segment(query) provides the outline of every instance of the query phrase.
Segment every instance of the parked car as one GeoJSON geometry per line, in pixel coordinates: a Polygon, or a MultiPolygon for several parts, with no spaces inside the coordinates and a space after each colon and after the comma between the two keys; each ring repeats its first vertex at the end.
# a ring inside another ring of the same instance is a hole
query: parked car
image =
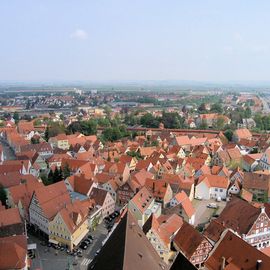
{"type": "Polygon", "coordinates": [[[202,196],[196,196],[195,199],[198,200],[202,200],[203,199],[202,196]]]}
{"type": "Polygon", "coordinates": [[[206,205],[208,206],[206,207],[216,209],[218,208],[217,204],[214,203],[210,203],[206,205]]]}
{"type": "Polygon", "coordinates": [[[85,239],[84,242],[85,243],[88,245],[91,243],[89,239],[85,239]]]}
{"type": "Polygon", "coordinates": [[[87,245],[86,244],[82,242],[79,247],[82,249],[85,249],[83,250],[87,249],[87,245]]]}
{"type": "Polygon", "coordinates": [[[91,240],[95,240],[94,239],[92,235],[88,235],[88,237],[87,238],[91,240]]]}

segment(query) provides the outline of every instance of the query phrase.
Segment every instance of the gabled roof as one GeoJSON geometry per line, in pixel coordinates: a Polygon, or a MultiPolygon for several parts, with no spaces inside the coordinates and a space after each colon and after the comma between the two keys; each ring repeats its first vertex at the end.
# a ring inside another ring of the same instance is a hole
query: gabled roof
{"type": "Polygon", "coordinates": [[[243,138],[247,139],[252,137],[252,136],[251,132],[247,129],[245,128],[241,128],[243,129],[238,129],[234,131],[236,136],[240,139],[244,139],[243,138]]]}
{"type": "Polygon", "coordinates": [[[182,252],[189,260],[198,247],[202,242],[205,239],[203,235],[202,235],[192,226],[188,223],[184,221],[183,224],[175,236],[173,240],[174,246],[177,250],[182,252]]]}
{"type": "Polygon", "coordinates": [[[197,267],[195,267],[181,252],[178,252],[176,257],[171,265],[169,269],[172,270],[197,270],[197,267]]]}
{"type": "Polygon", "coordinates": [[[181,146],[189,145],[191,144],[190,140],[188,136],[178,136],[176,137],[175,138],[175,139],[178,145],[181,146]]]}
{"type": "Polygon", "coordinates": [[[70,170],[74,172],[78,170],[79,168],[89,162],[85,160],[69,159],[64,158],[61,165],[62,169],[66,166],[67,166],[71,169],[70,170]]]}
{"type": "Polygon", "coordinates": [[[210,223],[207,227],[203,233],[205,237],[206,237],[211,240],[211,241],[216,242],[219,240],[221,235],[226,228],[227,227],[223,226],[224,225],[215,219],[212,219],[210,223]]]}
{"type": "Polygon", "coordinates": [[[195,213],[195,210],[189,198],[185,192],[184,191],[180,191],[182,192],[177,193],[174,198],[176,199],[179,204],[180,204],[187,215],[190,219],[195,213]]]}
{"type": "Polygon", "coordinates": [[[248,270],[255,269],[266,270],[270,269],[270,258],[266,255],[260,251],[250,245],[232,232],[227,230],[222,236],[219,242],[218,242],[208,258],[205,263],[205,266],[210,270],[220,270],[224,262],[225,266],[224,270],[248,270]],[[262,261],[257,269],[257,264],[260,259],[262,261]]]}
{"type": "Polygon", "coordinates": [[[15,224],[22,224],[22,221],[18,208],[9,208],[11,209],[6,209],[2,211],[0,211],[0,230],[2,226],[3,227],[15,224]]]}
{"type": "Polygon", "coordinates": [[[141,211],[139,212],[143,213],[147,210],[150,205],[154,200],[152,193],[148,191],[149,190],[145,187],[144,187],[139,190],[139,191],[131,200],[132,203],[136,205],[136,207],[141,211]]]}
{"type": "Polygon", "coordinates": [[[28,183],[28,182],[32,183],[34,182],[38,182],[38,179],[32,175],[31,174],[23,175],[18,172],[14,171],[16,172],[11,172],[4,174],[0,174],[0,183],[3,187],[8,188],[13,187],[19,185],[23,183],[28,183]]]}
{"type": "Polygon", "coordinates": [[[224,188],[228,188],[229,184],[229,180],[226,177],[217,175],[205,174],[207,175],[200,176],[199,179],[198,184],[200,184],[202,182],[206,183],[206,184],[209,188],[211,187],[224,188]]]}
{"type": "Polygon", "coordinates": [[[141,170],[137,172],[135,172],[131,175],[131,179],[137,182],[140,186],[144,186],[145,184],[145,180],[148,178],[154,178],[154,175],[150,172],[149,172],[144,169],[141,170]]]}
{"type": "Polygon", "coordinates": [[[261,212],[261,209],[253,206],[247,202],[236,197],[233,197],[231,201],[227,203],[226,207],[223,210],[220,215],[215,221],[223,225],[224,227],[229,228],[235,231],[239,234],[241,235],[243,234],[247,234],[251,228],[261,212]]]}
{"type": "Polygon", "coordinates": [[[256,173],[250,172],[244,172],[244,176],[242,184],[243,184],[243,188],[248,189],[256,189],[268,191],[269,187],[270,177],[270,175],[256,173]]]}
{"type": "Polygon", "coordinates": [[[91,191],[89,195],[90,199],[94,200],[96,204],[96,205],[103,206],[105,200],[108,193],[108,192],[102,189],[96,188],[94,187],[91,191]]]}
{"type": "Polygon", "coordinates": [[[232,149],[228,149],[227,152],[231,160],[238,160],[242,158],[242,155],[239,149],[237,148],[230,148],[232,149]]]}
{"type": "Polygon", "coordinates": [[[22,134],[26,134],[34,130],[34,127],[33,122],[21,121],[19,121],[18,126],[18,132],[22,134]]]}
{"type": "Polygon", "coordinates": [[[157,219],[153,214],[152,221],[152,231],[154,231],[159,237],[163,242],[165,245],[169,245],[171,243],[173,235],[180,229],[183,224],[183,221],[181,217],[175,214],[170,214],[172,215],[165,215],[159,216],[157,219]]]}
{"type": "Polygon", "coordinates": [[[125,215],[121,219],[119,223],[106,242],[99,253],[89,265],[89,269],[98,270],[110,269],[111,270],[136,270],[140,269],[155,270],[167,270],[167,266],[162,260],[137,224],[137,222],[130,212],[128,210],[125,215]]]}
{"type": "Polygon", "coordinates": [[[64,182],[65,181],[60,181],[60,182],[46,186],[43,187],[36,190],[35,191],[33,196],[35,195],[44,214],[49,220],[53,218],[63,207],[69,203],[71,203],[71,199],[68,191],[64,182]]]}
{"type": "Polygon", "coordinates": [[[21,152],[35,151],[37,152],[52,151],[52,148],[50,144],[46,142],[42,142],[38,144],[29,144],[21,146],[21,152]]]}
{"type": "Polygon", "coordinates": [[[74,175],[74,182],[73,180],[74,187],[74,191],[82,194],[87,195],[92,186],[94,182],[89,179],[85,178],[85,176],[83,175],[74,175]]]}
{"type": "Polygon", "coordinates": [[[91,200],[87,200],[83,201],[76,200],[60,210],[59,214],[62,218],[67,226],[68,229],[70,233],[72,233],[78,229],[85,221],[88,217],[89,211],[93,206],[93,204],[91,200]]]}
{"type": "Polygon", "coordinates": [[[161,180],[150,179],[146,179],[145,186],[153,195],[155,197],[157,197],[163,199],[165,196],[167,191],[170,186],[167,182],[161,179],[161,180]]]}
{"type": "Polygon", "coordinates": [[[26,262],[27,250],[27,240],[25,235],[15,235],[17,236],[13,236],[0,238],[0,269],[23,269],[26,265],[25,260],[26,262]],[[7,254],[4,257],[3,254],[7,254]]]}

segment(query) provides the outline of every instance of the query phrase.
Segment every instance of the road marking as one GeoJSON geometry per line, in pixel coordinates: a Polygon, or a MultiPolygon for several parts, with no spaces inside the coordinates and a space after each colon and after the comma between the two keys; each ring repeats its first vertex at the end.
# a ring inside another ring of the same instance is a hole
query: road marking
{"type": "Polygon", "coordinates": [[[87,258],[83,259],[82,263],[80,264],[83,265],[87,265],[93,260],[89,259],[85,259],[87,258]]]}

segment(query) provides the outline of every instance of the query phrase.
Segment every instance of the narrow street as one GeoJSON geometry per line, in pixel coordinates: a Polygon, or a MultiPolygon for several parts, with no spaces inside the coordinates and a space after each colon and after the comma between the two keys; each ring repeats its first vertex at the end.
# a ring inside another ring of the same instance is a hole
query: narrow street
{"type": "Polygon", "coordinates": [[[270,97],[266,96],[261,97],[260,95],[260,98],[263,104],[263,112],[267,114],[270,113],[270,109],[269,105],[270,101],[270,97]]]}
{"type": "Polygon", "coordinates": [[[107,231],[103,223],[99,224],[95,231],[89,233],[94,237],[94,240],[87,250],[83,250],[83,257],[75,257],[66,253],[66,250],[62,251],[56,250],[52,247],[48,248],[47,246],[41,246],[41,240],[35,236],[29,234],[28,243],[37,243],[37,248],[35,252],[36,258],[32,260],[32,265],[30,269],[47,269],[54,270],[67,269],[70,267],[72,267],[68,269],[80,270],[86,270],[91,261],[94,257],[97,250],[101,249],[103,240],[107,237],[107,231]]]}
{"type": "Polygon", "coordinates": [[[2,138],[0,138],[0,143],[2,144],[4,153],[4,159],[7,160],[12,160],[16,159],[15,153],[14,152],[12,148],[8,145],[7,141],[2,138]]]}

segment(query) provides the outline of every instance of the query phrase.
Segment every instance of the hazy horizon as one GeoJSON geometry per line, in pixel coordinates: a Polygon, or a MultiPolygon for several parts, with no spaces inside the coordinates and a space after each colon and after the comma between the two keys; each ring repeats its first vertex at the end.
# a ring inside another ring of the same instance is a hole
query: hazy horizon
{"type": "Polygon", "coordinates": [[[228,84],[234,83],[269,84],[270,39],[266,26],[270,24],[270,2],[245,0],[235,1],[220,1],[208,0],[204,1],[156,0],[143,1],[107,0],[58,1],[14,0],[14,1],[0,1],[1,18],[0,73],[0,82],[31,82],[35,83],[74,82],[92,82],[161,81],[228,84]]]}

